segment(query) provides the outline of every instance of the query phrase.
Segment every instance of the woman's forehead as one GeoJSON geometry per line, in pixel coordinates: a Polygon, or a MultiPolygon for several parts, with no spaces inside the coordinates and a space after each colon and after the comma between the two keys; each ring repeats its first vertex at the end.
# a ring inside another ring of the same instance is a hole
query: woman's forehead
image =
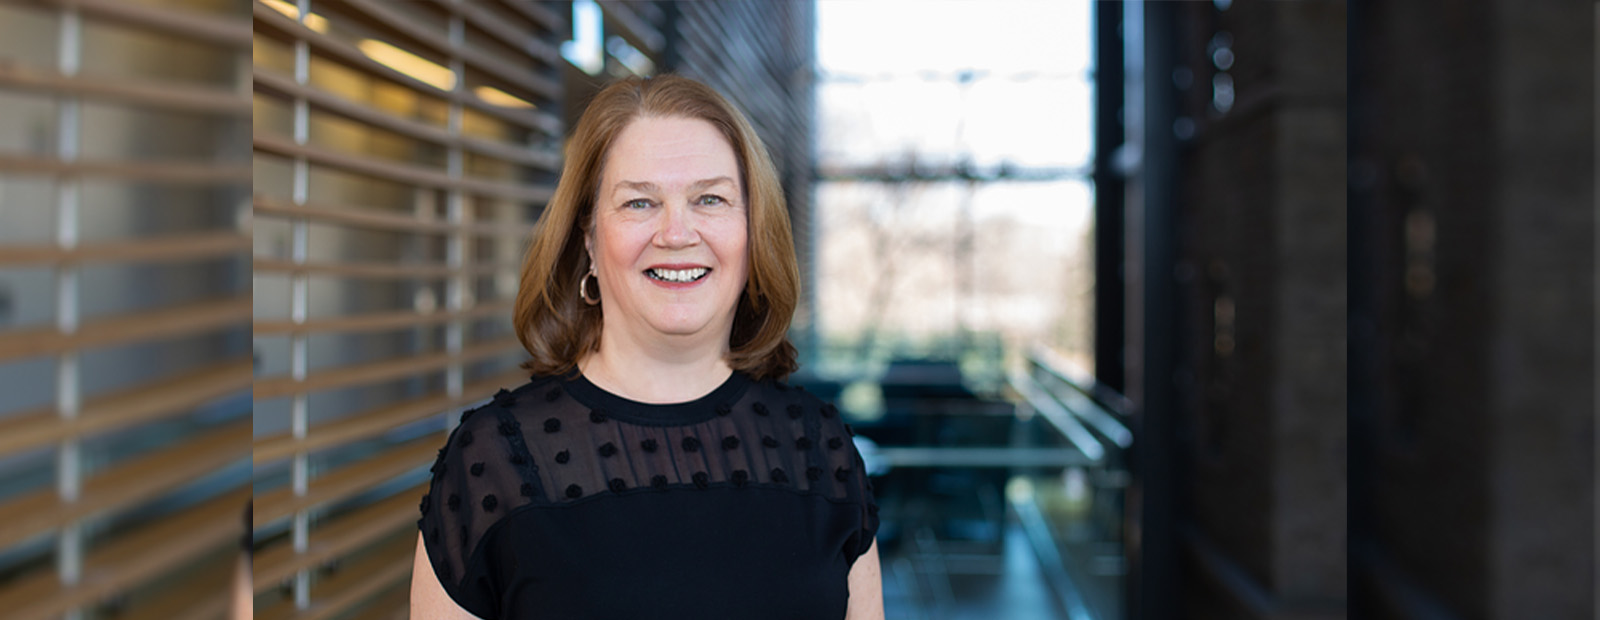
{"type": "Polygon", "coordinates": [[[624,189],[639,191],[667,191],[700,189],[716,183],[727,182],[737,186],[740,178],[737,158],[731,145],[715,126],[701,119],[679,118],[640,118],[632,122],[620,132],[602,170],[603,192],[624,189]]]}

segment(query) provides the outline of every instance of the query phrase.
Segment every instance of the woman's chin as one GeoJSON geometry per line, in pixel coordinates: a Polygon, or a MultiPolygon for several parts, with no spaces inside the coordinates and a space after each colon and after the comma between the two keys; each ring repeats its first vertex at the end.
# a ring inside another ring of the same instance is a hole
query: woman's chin
{"type": "MultiPolygon", "coordinates": [[[[670,315],[651,318],[645,322],[650,331],[660,336],[682,338],[717,333],[717,322],[714,317],[687,315],[670,315]]],[[[724,328],[723,332],[730,331],[724,328]]]]}

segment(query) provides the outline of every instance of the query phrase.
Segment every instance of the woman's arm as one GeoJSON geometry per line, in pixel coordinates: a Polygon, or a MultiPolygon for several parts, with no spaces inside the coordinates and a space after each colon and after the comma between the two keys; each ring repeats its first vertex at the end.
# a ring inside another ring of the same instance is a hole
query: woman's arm
{"type": "Polygon", "coordinates": [[[429,560],[420,531],[413,566],[410,595],[411,618],[426,620],[440,619],[447,620],[480,620],[475,616],[463,609],[445,592],[436,575],[429,560]]]}
{"type": "Polygon", "coordinates": [[[847,611],[847,620],[880,620],[884,618],[881,571],[877,546],[875,539],[869,549],[855,561],[848,575],[849,599],[847,611]]]}
{"type": "Polygon", "coordinates": [[[237,562],[235,570],[231,620],[251,620],[253,616],[253,607],[252,570],[251,557],[247,554],[241,554],[237,562]]]}

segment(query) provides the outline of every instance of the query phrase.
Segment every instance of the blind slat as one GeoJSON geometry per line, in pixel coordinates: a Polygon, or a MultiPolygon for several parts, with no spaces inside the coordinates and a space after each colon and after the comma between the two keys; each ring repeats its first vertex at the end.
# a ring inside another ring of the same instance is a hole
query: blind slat
{"type": "Polygon", "coordinates": [[[525,202],[545,203],[554,193],[554,187],[510,184],[469,178],[456,179],[434,168],[370,159],[358,155],[342,153],[318,147],[296,144],[290,140],[256,133],[252,140],[256,150],[288,157],[303,157],[312,163],[409,185],[419,185],[440,189],[458,189],[481,195],[525,202]]]}
{"type": "Polygon", "coordinates": [[[499,4],[539,24],[548,30],[558,33],[566,31],[568,26],[566,18],[560,13],[537,3],[514,0],[502,0],[499,4]]]}
{"type": "Polygon", "coordinates": [[[183,579],[165,582],[161,591],[141,600],[118,616],[115,620],[215,620],[226,617],[231,603],[232,580],[237,560],[232,554],[221,554],[192,566],[183,579]]]}
{"type": "Polygon", "coordinates": [[[251,421],[246,419],[188,437],[174,445],[159,449],[90,476],[85,481],[81,498],[76,502],[63,501],[53,488],[33,492],[0,505],[0,547],[7,547],[29,538],[55,529],[64,524],[107,511],[124,510],[213,472],[243,457],[250,443],[251,421]]]}
{"type": "Polygon", "coordinates": [[[85,559],[85,578],[76,585],[64,586],[52,572],[37,572],[7,584],[0,592],[0,609],[5,609],[7,618],[19,619],[56,617],[85,600],[99,600],[125,589],[133,588],[237,541],[241,526],[239,512],[249,499],[249,488],[240,488],[119,535],[112,541],[88,554],[85,559]]]}
{"type": "Polygon", "coordinates": [[[292,77],[258,66],[253,69],[253,88],[258,92],[272,93],[288,98],[303,98],[314,107],[354,120],[383,128],[410,138],[429,141],[439,145],[448,144],[454,138],[446,129],[409,119],[402,118],[313,87],[296,83],[292,77]]]}
{"type": "Polygon", "coordinates": [[[313,203],[298,206],[288,201],[256,194],[253,201],[255,215],[287,217],[298,217],[363,228],[426,234],[452,234],[461,232],[477,236],[516,237],[531,237],[532,223],[508,226],[504,223],[482,223],[455,225],[443,220],[424,220],[410,216],[363,208],[345,208],[313,203]]]}
{"type": "Polygon", "coordinates": [[[330,519],[321,519],[310,533],[305,553],[296,553],[291,541],[283,539],[268,547],[258,549],[253,559],[253,587],[257,590],[271,588],[301,569],[309,569],[333,560],[403,529],[415,531],[419,499],[428,491],[428,484],[424,483],[407,489],[392,496],[330,519]]]}
{"type": "Polygon", "coordinates": [[[513,109],[491,104],[467,92],[451,92],[449,98],[465,106],[512,124],[525,128],[539,131],[550,137],[561,137],[564,127],[561,120],[552,114],[523,110],[513,109]]]}
{"type": "Polygon", "coordinates": [[[222,231],[168,236],[93,242],[67,248],[51,245],[0,245],[0,267],[41,263],[116,262],[155,262],[200,259],[231,254],[242,255],[252,247],[250,238],[231,231],[222,231]]]}
{"type": "Polygon", "coordinates": [[[358,10],[365,16],[418,41],[432,48],[441,55],[454,55],[462,59],[468,68],[475,68],[494,75],[509,84],[528,89],[548,101],[560,100],[561,85],[553,80],[529,71],[513,66],[498,59],[466,48],[457,48],[451,45],[448,39],[429,30],[415,25],[410,19],[379,2],[368,0],[337,0],[358,10]]]}
{"type": "Polygon", "coordinates": [[[287,600],[255,614],[258,620],[326,620],[343,614],[352,606],[389,588],[402,586],[410,576],[415,542],[415,537],[396,536],[364,554],[361,559],[344,566],[337,573],[320,581],[314,591],[310,606],[304,610],[296,611],[292,600],[287,600]]]}
{"type": "Polygon", "coordinates": [[[452,398],[445,391],[407,399],[399,403],[385,405],[332,422],[312,427],[305,438],[297,440],[289,433],[258,439],[252,452],[254,463],[260,465],[287,458],[300,451],[312,452],[355,441],[375,437],[399,427],[456,410],[461,407],[484,399],[484,395],[503,387],[519,385],[527,379],[527,372],[516,370],[491,379],[477,382],[463,387],[462,396],[452,398]]]}
{"type": "Polygon", "coordinates": [[[460,146],[479,154],[486,155],[514,163],[546,170],[558,170],[561,162],[559,154],[542,150],[524,148],[483,139],[455,135],[444,129],[413,120],[397,117],[315,88],[298,84],[291,78],[269,70],[257,68],[253,72],[256,91],[273,93],[288,98],[303,98],[316,108],[385,129],[410,138],[427,141],[447,147],[460,146]]]}
{"type": "Polygon", "coordinates": [[[559,153],[551,150],[518,146],[471,136],[462,136],[458,141],[461,146],[472,152],[523,165],[550,171],[560,171],[563,161],[559,153]]]}
{"type": "Polygon", "coordinates": [[[379,454],[356,461],[310,481],[305,495],[297,497],[287,485],[255,496],[253,507],[253,523],[257,527],[288,517],[297,511],[341,500],[428,464],[446,439],[445,433],[432,433],[412,440],[391,446],[379,454]]]}
{"type": "Polygon", "coordinates": [[[514,338],[463,348],[459,355],[441,353],[334,368],[315,370],[304,381],[295,381],[292,377],[280,376],[261,378],[254,382],[254,396],[260,400],[367,384],[443,370],[454,362],[464,363],[507,352],[515,349],[520,350],[520,342],[514,338]]]}
{"type": "Polygon", "coordinates": [[[209,332],[237,324],[241,327],[252,317],[251,298],[245,297],[207,301],[85,321],[74,334],[63,334],[53,327],[16,331],[0,332],[0,362],[23,358],[62,354],[69,351],[88,349],[209,332]]]}
{"type": "Polygon", "coordinates": [[[156,6],[145,6],[124,0],[25,0],[23,4],[60,9],[75,8],[85,17],[151,30],[183,39],[223,45],[245,50],[251,45],[251,30],[235,18],[208,15],[156,6]]]}
{"type": "Polygon", "coordinates": [[[138,181],[175,184],[243,184],[251,182],[253,172],[248,165],[236,165],[178,162],[78,161],[69,162],[54,158],[0,153],[0,170],[9,173],[117,178],[138,181]]]}
{"type": "Polygon", "coordinates": [[[484,9],[469,3],[451,5],[468,23],[494,36],[512,48],[525,52],[550,66],[559,66],[563,61],[556,46],[550,44],[534,35],[518,29],[497,18],[484,9]]]}
{"type": "Polygon", "coordinates": [[[400,311],[313,319],[297,324],[289,320],[261,321],[254,323],[254,334],[261,335],[323,332],[333,331],[342,332],[357,332],[382,331],[442,323],[458,320],[472,320],[510,312],[515,304],[510,301],[479,302],[473,309],[456,312],[443,311],[423,314],[413,311],[400,311]]]}
{"type": "Polygon", "coordinates": [[[256,34],[277,35],[287,41],[306,41],[313,50],[352,69],[385,78],[424,94],[440,97],[445,96],[445,91],[369,58],[357,48],[349,44],[311,30],[292,18],[288,17],[261,3],[253,3],[252,8],[256,34]]]}
{"type": "Polygon", "coordinates": [[[183,414],[199,406],[228,394],[248,390],[251,386],[253,361],[245,358],[208,365],[189,373],[91,397],[76,419],[62,420],[49,407],[10,417],[0,422],[0,455],[44,447],[71,437],[80,437],[183,414]]]}
{"type": "Polygon", "coordinates": [[[458,269],[451,269],[448,265],[433,263],[418,264],[368,263],[296,263],[282,259],[267,259],[257,258],[252,265],[256,272],[299,273],[334,276],[395,279],[445,279],[459,274],[476,275],[492,274],[498,271],[516,269],[511,265],[472,265],[458,269]]]}
{"type": "Polygon", "coordinates": [[[180,84],[125,80],[100,76],[85,77],[35,71],[19,65],[0,64],[0,88],[40,92],[48,94],[96,98],[113,103],[143,106],[161,110],[223,114],[231,116],[249,116],[251,112],[251,101],[236,91],[180,84]]]}

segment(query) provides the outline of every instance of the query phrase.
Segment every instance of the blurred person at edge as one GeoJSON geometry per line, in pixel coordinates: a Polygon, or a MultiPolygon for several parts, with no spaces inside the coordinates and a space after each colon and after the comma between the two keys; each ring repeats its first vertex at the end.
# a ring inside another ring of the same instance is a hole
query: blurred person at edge
{"type": "Polygon", "coordinates": [[[235,566],[233,586],[231,598],[231,613],[230,620],[249,620],[253,618],[252,561],[253,556],[252,533],[252,500],[245,505],[243,515],[243,533],[241,539],[241,552],[235,566]]]}
{"type": "Polygon", "coordinates": [[[411,594],[413,618],[883,618],[881,583],[876,543],[877,511],[859,454],[836,407],[784,381],[798,366],[786,334],[799,292],[798,272],[782,189],[769,154],[745,116],[715,90],[688,78],[669,75],[616,81],[595,94],[566,145],[565,164],[556,192],[535,227],[514,309],[514,327],[528,352],[531,381],[463,414],[434,465],[430,491],[422,498],[411,594]]]}

